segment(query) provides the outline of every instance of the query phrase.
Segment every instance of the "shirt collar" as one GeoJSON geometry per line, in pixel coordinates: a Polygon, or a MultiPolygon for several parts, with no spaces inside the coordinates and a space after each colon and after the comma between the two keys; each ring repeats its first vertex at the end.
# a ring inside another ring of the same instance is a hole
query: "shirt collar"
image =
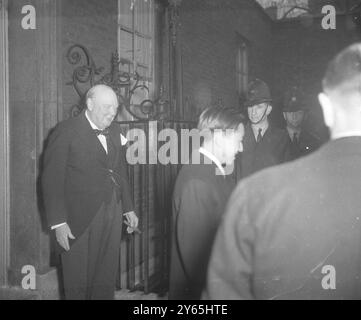
{"type": "Polygon", "coordinates": [[[334,140],[347,137],[357,136],[361,136],[361,131],[345,131],[347,132],[343,132],[335,135],[332,135],[332,140],[334,140]]]}
{"type": "MultiPolygon", "coordinates": [[[[90,119],[87,113],[87,109],[85,112],[85,115],[93,130],[94,129],[100,130],[90,119]]],[[[120,134],[121,144],[123,146],[127,144],[128,142],[128,140],[124,135],[120,134]]]]}
{"type": "Polygon", "coordinates": [[[90,119],[88,115],[87,109],[85,112],[85,115],[93,130],[94,129],[100,130],[90,119]]]}
{"type": "Polygon", "coordinates": [[[294,136],[295,132],[297,134],[297,138],[299,138],[301,131],[299,128],[298,130],[296,129],[289,128],[288,125],[286,128],[291,139],[292,140],[294,136]]]}
{"type": "Polygon", "coordinates": [[[261,129],[261,134],[263,137],[266,131],[267,131],[269,127],[269,123],[267,121],[265,124],[261,126],[257,125],[253,125],[251,124],[250,126],[253,132],[256,139],[257,139],[258,133],[259,133],[259,129],[261,129]]]}
{"type": "Polygon", "coordinates": [[[226,175],[225,172],[224,168],[222,166],[220,161],[210,152],[202,147],[199,150],[199,152],[211,160],[218,168],[224,177],[226,175]]]}

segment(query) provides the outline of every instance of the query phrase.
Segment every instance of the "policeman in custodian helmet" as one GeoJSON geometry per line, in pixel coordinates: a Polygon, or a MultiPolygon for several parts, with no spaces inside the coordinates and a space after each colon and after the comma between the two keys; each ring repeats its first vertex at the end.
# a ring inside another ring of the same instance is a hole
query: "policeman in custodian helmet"
{"type": "Polygon", "coordinates": [[[243,153],[237,157],[237,180],[250,175],[264,168],[279,164],[288,160],[290,149],[290,142],[286,131],[275,127],[269,123],[268,117],[272,110],[272,100],[270,90],[267,84],[263,81],[259,79],[255,79],[249,83],[245,104],[247,110],[249,121],[245,129],[245,133],[243,143],[243,153]]]}
{"type": "Polygon", "coordinates": [[[292,87],[286,94],[283,109],[283,113],[286,123],[286,127],[291,143],[290,160],[293,160],[305,155],[317,149],[321,144],[321,140],[314,134],[304,129],[303,124],[308,112],[305,101],[305,98],[302,92],[296,87],[292,87]]]}

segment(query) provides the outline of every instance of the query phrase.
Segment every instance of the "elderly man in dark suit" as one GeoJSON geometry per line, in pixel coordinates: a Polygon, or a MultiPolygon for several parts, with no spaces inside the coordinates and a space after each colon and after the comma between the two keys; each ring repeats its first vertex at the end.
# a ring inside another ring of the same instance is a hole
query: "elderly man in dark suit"
{"type": "Polygon", "coordinates": [[[331,141],[304,158],[262,171],[239,184],[230,199],[224,221],[217,235],[209,267],[205,294],[205,298],[218,299],[361,299],[361,196],[361,44],[359,43],[347,48],[334,58],[329,65],[323,81],[323,93],[319,93],[319,100],[323,110],[325,122],[331,131],[331,141]]]}
{"type": "Polygon", "coordinates": [[[117,96],[110,87],[103,85],[97,85],[89,90],[86,97],[87,108],[79,116],[59,123],[50,136],[44,157],[44,167],[42,177],[42,182],[44,201],[49,226],[55,232],[59,247],[63,249],[61,256],[65,295],[66,299],[113,299],[123,218],[124,213],[132,230],[137,227],[138,219],[133,210],[133,205],[127,178],[125,152],[121,144],[120,127],[112,123],[117,112],[118,104],[117,96]]]}
{"type": "Polygon", "coordinates": [[[234,181],[228,173],[233,167],[234,159],[237,152],[242,150],[242,138],[244,133],[243,120],[242,116],[235,110],[222,108],[208,108],[201,114],[198,127],[204,140],[201,148],[193,152],[191,162],[183,166],[177,178],[173,196],[173,221],[172,244],[169,299],[199,299],[205,283],[207,266],[214,237],[229,196],[234,186],[234,181]]]}

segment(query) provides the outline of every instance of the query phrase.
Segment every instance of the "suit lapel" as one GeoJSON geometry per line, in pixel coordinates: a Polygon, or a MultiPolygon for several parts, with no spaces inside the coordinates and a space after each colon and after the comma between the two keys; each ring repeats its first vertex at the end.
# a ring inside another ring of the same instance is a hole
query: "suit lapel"
{"type": "Polygon", "coordinates": [[[269,123],[268,127],[264,133],[263,138],[263,139],[266,143],[270,141],[272,138],[272,134],[273,128],[269,123]]]}
{"type": "Polygon", "coordinates": [[[110,135],[109,135],[111,142],[113,145],[113,155],[111,155],[111,156],[110,162],[113,167],[119,160],[119,154],[122,149],[121,146],[120,130],[116,130],[118,129],[116,124],[112,124],[110,128],[110,135]]]}
{"type": "Polygon", "coordinates": [[[108,145],[108,161],[110,165],[110,167],[114,167],[114,163],[116,156],[118,147],[117,149],[117,147],[112,130],[110,130],[110,133],[108,141],[107,139],[108,145]]]}
{"type": "Polygon", "coordinates": [[[101,163],[106,165],[107,163],[107,155],[104,148],[96,135],[93,130],[90,124],[85,115],[85,111],[83,111],[79,116],[80,125],[79,128],[81,130],[81,134],[84,135],[84,141],[88,146],[90,154],[91,153],[95,153],[97,158],[101,163]]]}
{"type": "Polygon", "coordinates": [[[247,152],[251,152],[256,148],[257,142],[256,144],[256,139],[255,137],[250,123],[249,122],[246,126],[245,131],[244,144],[244,148],[247,152]]]}

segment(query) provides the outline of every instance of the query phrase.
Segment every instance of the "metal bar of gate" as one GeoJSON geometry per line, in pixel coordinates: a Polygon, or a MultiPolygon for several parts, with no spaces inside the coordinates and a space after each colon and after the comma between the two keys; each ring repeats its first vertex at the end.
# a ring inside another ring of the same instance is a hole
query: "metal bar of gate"
{"type": "Polygon", "coordinates": [[[149,205],[149,191],[150,193],[149,186],[149,126],[145,125],[146,138],[147,136],[148,140],[146,144],[146,159],[147,159],[145,167],[146,168],[145,173],[145,200],[145,213],[144,211],[145,217],[145,230],[144,239],[145,241],[143,249],[144,249],[144,290],[146,294],[149,293],[149,244],[150,240],[149,233],[149,214],[150,210],[149,205]]]}
{"type": "MultiPolygon", "coordinates": [[[[135,242],[134,236],[130,236],[129,238],[130,240],[128,241],[129,245],[127,249],[128,249],[129,257],[129,266],[128,270],[129,282],[129,289],[134,291],[135,287],[135,263],[134,259],[135,247],[134,240],[135,242]]],[[[134,198],[135,188],[135,168],[134,166],[130,166],[131,176],[131,185],[133,189],[133,198],[134,198]]],[[[129,129],[133,129],[135,127],[133,122],[129,124],[129,129]]]]}
{"type": "MultiPolygon", "coordinates": [[[[158,232],[155,216],[153,212],[151,225],[150,220],[150,176],[151,172],[149,164],[149,121],[129,121],[119,123],[125,125],[130,130],[140,126],[144,128],[146,139],[146,164],[129,165],[129,177],[130,183],[133,188],[133,194],[137,201],[136,206],[136,210],[140,220],[142,234],[128,237],[127,244],[127,253],[122,253],[122,257],[127,256],[127,282],[129,290],[135,290],[137,282],[135,268],[139,267],[140,284],[145,293],[149,293],[152,286],[149,267],[150,263],[150,227],[153,226],[156,232],[158,232]],[[137,244],[140,239],[139,246],[137,244]]],[[[152,180],[152,193],[155,187],[156,192],[154,200],[157,205],[157,209],[160,214],[160,230],[161,234],[159,237],[155,237],[156,241],[162,241],[159,245],[161,252],[160,257],[152,257],[154,260],[160,258],[160,265],[153,275],[158,275],[157,280],[164,284],[168,282],[169,275],[168,274],[170,253],[171,205],[172,188],[181,165],[161,165],[158,163],[153,167],[155,168],[154,177],[152,180]]],[[[160,121],[158,124],[158,131],[166,128],[172,128],[176,130],[179,138],[181,128],[186,128],[190,129],[194,127],[194,123],[183,121],[160,121]]],[[[161,143],[157,140],[155,144],[158,152],[161,143]]],[[[178,149],[182,142],[178,141],[178,149]]],[[[121,278],[121,267],[120,269],[120,280],[121,278]]]]}

